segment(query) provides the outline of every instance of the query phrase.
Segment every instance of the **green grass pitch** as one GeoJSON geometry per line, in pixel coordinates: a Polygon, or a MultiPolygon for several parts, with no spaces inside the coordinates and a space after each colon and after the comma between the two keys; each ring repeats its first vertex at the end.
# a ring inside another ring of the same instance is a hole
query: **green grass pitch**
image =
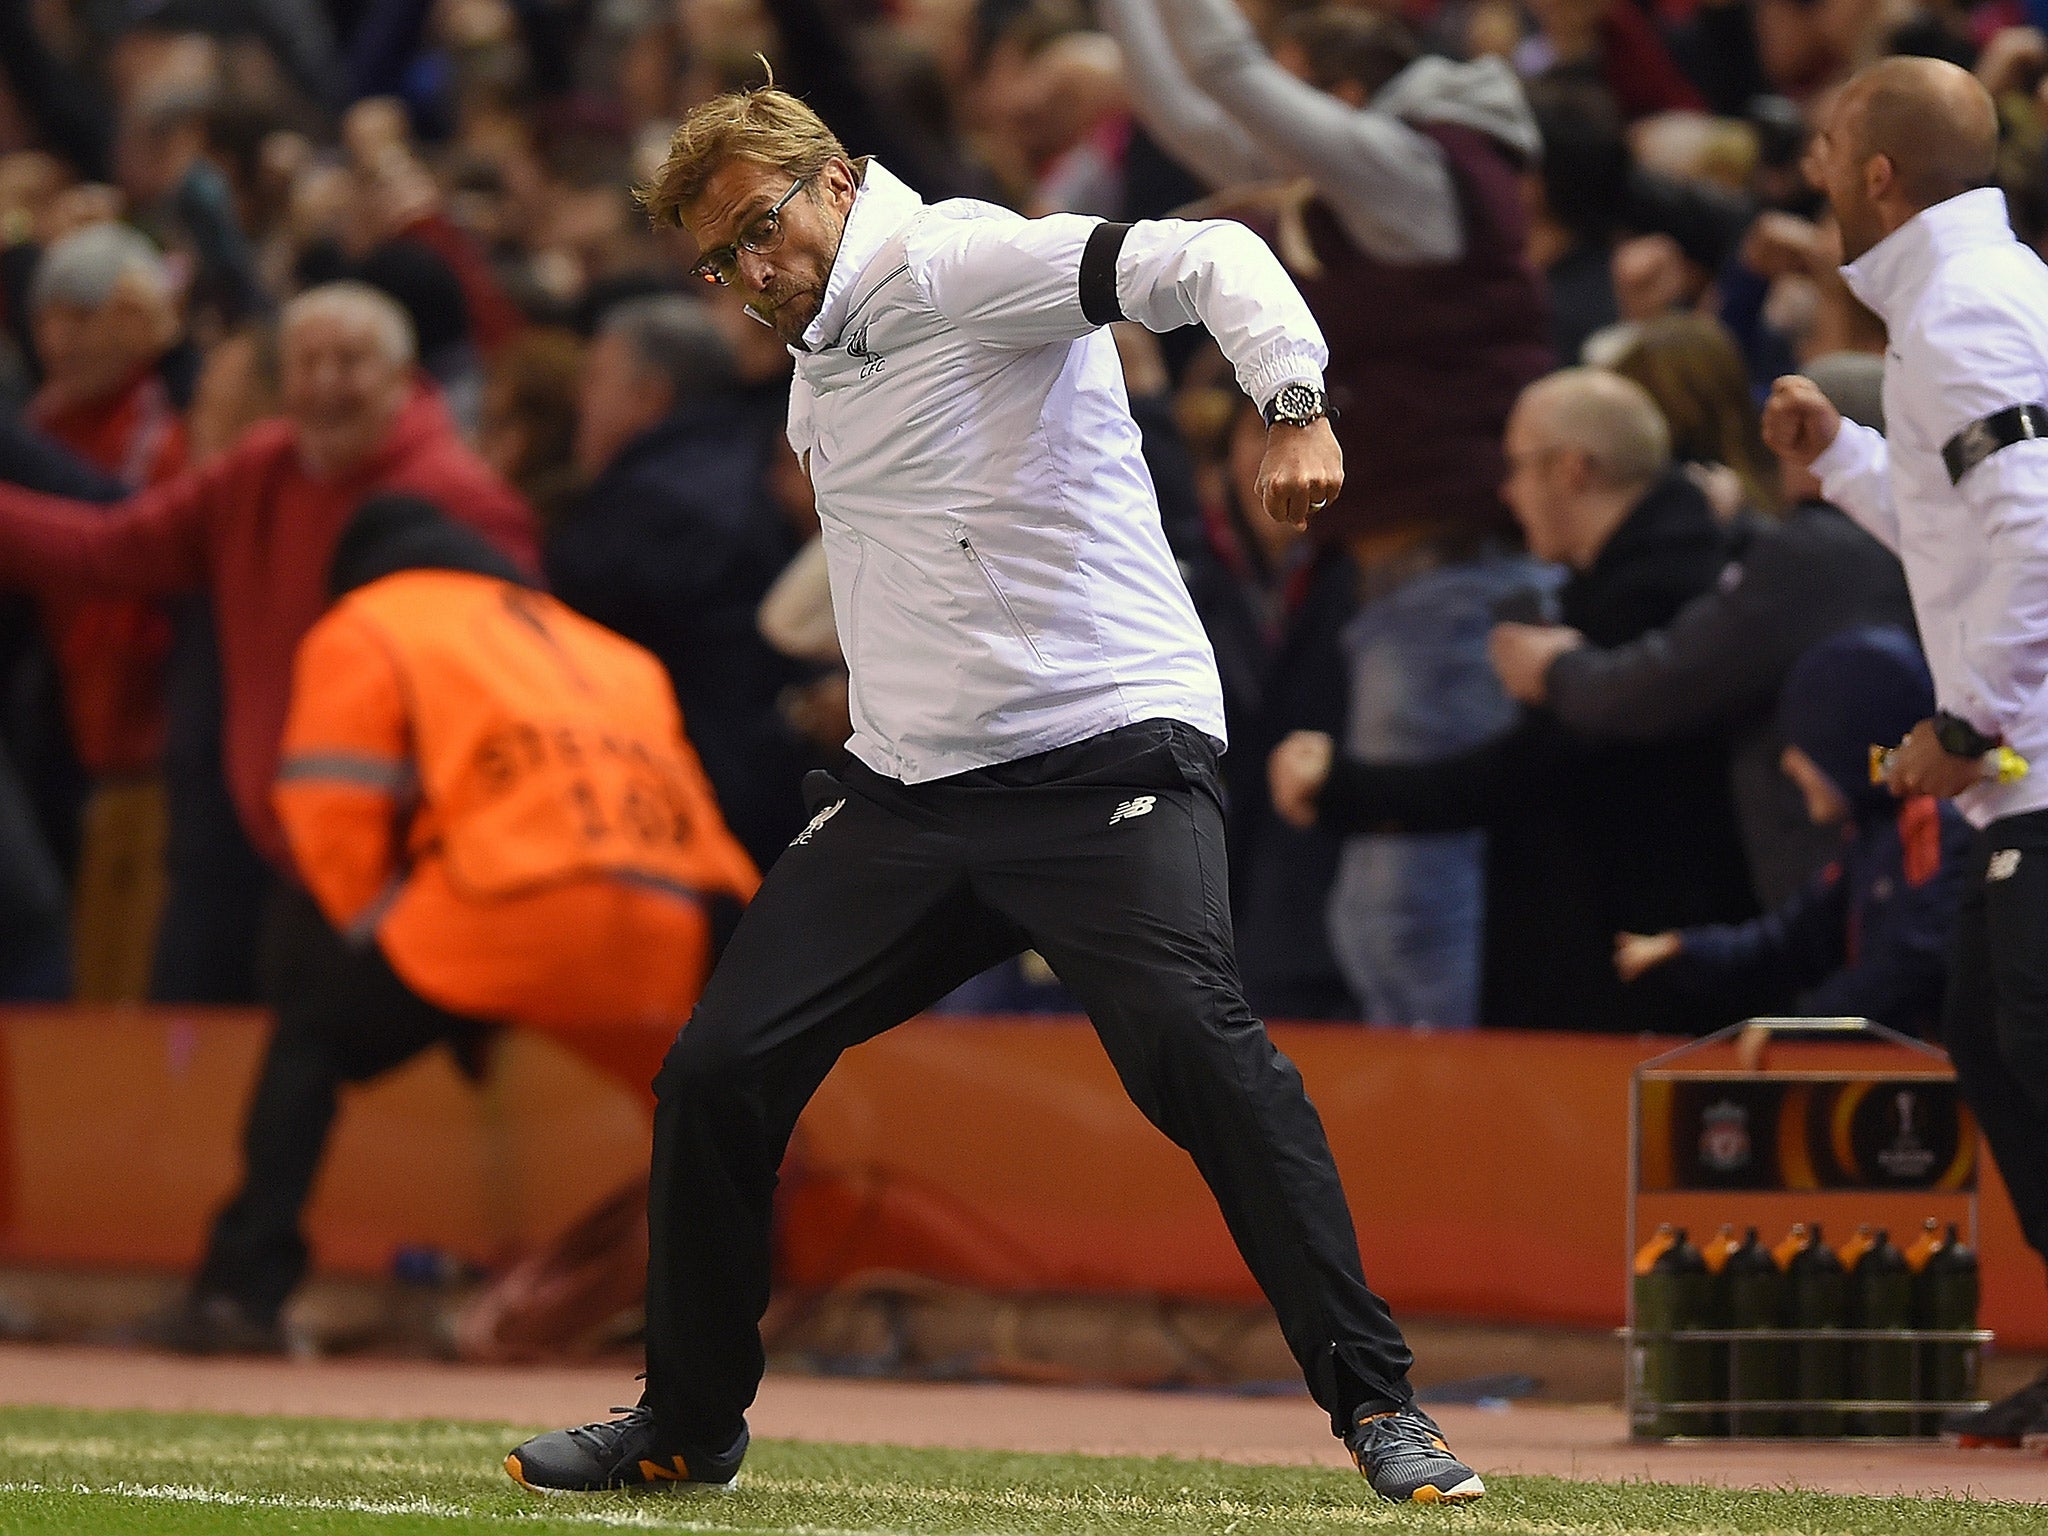
{"type": "Polygon", "coordinates": [[[1234,1466],[1211,1462],[1001,1454],[763,1442],[752,1450],[738,1491],[727,1494],[617,1496],[544,1502],[511,1485],[499,1464],[522,1430],[469,1424],[337,1421],[0,1409],[0,1531],[4,1536],[259,1533],[335,1536],[448,1536],[467,1531],[579,1536],[606,1529],[823,1536],[952,1536],[1040,1533],[1253,1536],[1348,1531],[1449,1531],[1461,1536],[1625,1536],[1643,1532],[1983,1536],[2048,1532],[2048,1508],[1948,1500],[1877,1499],[1500,1477],[1483,1503],[1460,1509],[1397,1508],[1376,1501],[1356,1475],[1334,1470],[1234,1466]]]}

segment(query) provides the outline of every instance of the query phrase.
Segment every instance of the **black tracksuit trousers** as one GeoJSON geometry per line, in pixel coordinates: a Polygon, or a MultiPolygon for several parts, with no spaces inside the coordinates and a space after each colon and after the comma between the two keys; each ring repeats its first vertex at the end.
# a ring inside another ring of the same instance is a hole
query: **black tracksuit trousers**
{"type": "Polygon", "coordinates": [[[1973,848],[1957,922],[1942,1031],[1965,1098],[1977,1118],[2009,1190],[2023,1234],[2038,1254],[2048,1260],[2048,810],[2005,817],[1980,831],[1973,848]]]}
{"type": "Polygon", "coordinates": [[[813,821],[771,868],[659,1074],[652,1163],[645,1398],[668,1442],[718,1453],[734,1442],[765,1365],[758,1325],[770,1295],[771,1196],[797,1117],[843,1050],[903,1022],[988,965],[1034,947],[1084,1004],[1131,1100],[1191,1157],[1214,1193],[1239,1249],[1273,1306],[1313,1394],[1341,1435],[1361,1408],[1392,1408],[1408,1400],[1411,1356],[1385,1304],[1364,1282],[1351,1218],[1321,1122],[1296,1071],[1243,1001],[1233,955],[1216,751],[1196,730],[1174,722],[1147,721],[1016,762],[909,787],[855,763],[806,781],[813,821]]]}

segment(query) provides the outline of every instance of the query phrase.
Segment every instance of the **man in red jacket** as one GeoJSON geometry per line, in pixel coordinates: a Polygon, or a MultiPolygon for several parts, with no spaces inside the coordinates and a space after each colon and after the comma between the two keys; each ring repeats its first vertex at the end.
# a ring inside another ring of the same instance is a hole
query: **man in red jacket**
{"type": "Polygon", "coordinates": [[[283,310],[280,347],[285,417],[259,424],[221,458],[109,507],[45,495],[0,482],[0,584],[34,590],[58,584],[110,594],[156,595],[207,589],[219,632],[225,708],[224,753],[230,790],[253,844],[281,871],[290,871],[289,856],[269,801],[289,693],[293,650],[325,609],[324,573],[341,531],[357,505],[372,492],[404,491],[434,500],[490,538],[529,572],[537,570],[537,537],[531,514],[520,498],[462,444],[439,397],[416,373],[411,326],[397,304],[364,284],[336,283],[306,291],[283,310]]]}

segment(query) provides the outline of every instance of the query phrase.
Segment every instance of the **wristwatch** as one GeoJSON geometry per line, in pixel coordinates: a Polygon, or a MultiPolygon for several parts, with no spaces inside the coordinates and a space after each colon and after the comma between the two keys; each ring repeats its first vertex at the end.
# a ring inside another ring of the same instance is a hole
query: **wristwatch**
{"type": "Polygon", "coordinates": [[[1306,427],[1318,419],[1332,415],[1327,395],[1322,389],[1300,382],[1292,382],[1282,386],[1264,406],[1262,414],[1269,427],[1279,425],[1306,427]]]}
{"type": "Polygon", "coordinates": [[[1961,717],[1942,710],[1933,717],[1935,738],[1944,752],[1954,756],[1973,759],[1980,758],[2002,744],[2002,736],[1983,734],[1961,717]]]}

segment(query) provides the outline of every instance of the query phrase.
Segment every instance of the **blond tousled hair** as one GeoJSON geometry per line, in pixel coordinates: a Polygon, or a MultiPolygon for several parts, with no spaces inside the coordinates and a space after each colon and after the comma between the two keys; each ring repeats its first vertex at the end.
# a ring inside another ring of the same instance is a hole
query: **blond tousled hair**
{"type": "Polygon", "coordinates": [[[699,104],[688,113],[671,139],[668,155],[650,182],[636,190],[636,199],[655,224],[681,225],[681,212],[699,198],[711,177],[728,162],[741,158],[781,172],[792,180],[817,176],[833,158],[846,159],[845,148],[823,121],[800,99],[771,85],[725,93],[699,104]]]}

